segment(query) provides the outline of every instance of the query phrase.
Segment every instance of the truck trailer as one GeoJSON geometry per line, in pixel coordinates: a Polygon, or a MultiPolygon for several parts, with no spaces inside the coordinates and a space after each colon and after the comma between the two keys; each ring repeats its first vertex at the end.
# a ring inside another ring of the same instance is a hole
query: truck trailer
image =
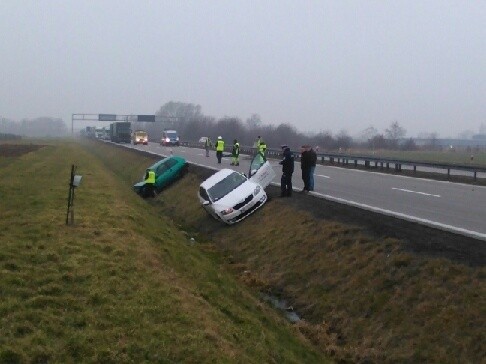
{"type": "Polygon", "coordinates": [[[119,143],[131,143],[131,123],[129,122],[115,122],[111,124],[110,125],[110,139],[112,142],[119,143]]]}

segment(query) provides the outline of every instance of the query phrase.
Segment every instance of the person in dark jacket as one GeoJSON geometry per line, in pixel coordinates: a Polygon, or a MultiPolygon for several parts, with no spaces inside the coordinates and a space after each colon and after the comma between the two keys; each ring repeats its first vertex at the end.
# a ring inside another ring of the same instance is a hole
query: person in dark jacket
{"type": "Polygon", "coordinates": [[[312,147],[309,147],[309,154],[310,166],[308,178],[309,178],[309,182],[308,187],[309,187],[309,191],[314,191],[314,172],[316,167],[317,161],[317,155],[315,151],[312,147]]]}
{"type": "Polygon", "coordinates": [[[290,197],[292,194],[292,175],[294,171],[294,159],[291,152],[289,147],[286,145],[282,145],[283,155],[283,159],[278,163],[282,165],[281,189],[281,197],[290,197]]]}
{"type": "Polygon", "coordinates": [[[311,166],[311,157],[308,146],[304,144],[301,148],[301,161],[302,179],[304,183],[304,187],[302,191],[304,192],[308,192],[310,191],[309,182],[309,178],[311,166]]]}

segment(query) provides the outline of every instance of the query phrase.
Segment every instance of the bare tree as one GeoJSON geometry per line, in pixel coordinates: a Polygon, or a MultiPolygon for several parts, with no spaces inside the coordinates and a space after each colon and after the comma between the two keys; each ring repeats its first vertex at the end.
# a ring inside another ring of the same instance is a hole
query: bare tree
{"type": "Polygon", "coordinates": [[[408,138],[401,147],[402,150],[408,151],[412,151],[417,149],[417,147],[414,139],[412,138],[408,138]]]}
{"type": "Polygon", "coordinates": [[[383,134],[378,134],[369,140],[369,146],[373,151],[373,152],[377,149],[384,149],[388,147],[388,145],[386,140],[383,134]]]}
{"type": "Polygon", "coordinates": [[[406,130],[402,127],[400,125],[398,122],[399,121],[395,121],[391,123],[390,127],[386,129],[385,134],[389,142],[391,148],[397,148],[399,139],[403,138],[406,134],[406,130]]]}
{"type": "Polygon", "coordinates": [[[370,126],[360,132],[357,137],[358,140],[366,142],[373,138],[374,136],[378,135],[378,131],[374,126],[370,126]]]}
{"type": "Polygon", "coordinates": [[[345,150],[349,149],[352,144],[353,140],[349,135],[346,130],[342,130],[337,134],[336,139],[336,149],[340,149],[345,150]]]}
{"type": "Polygon", "coordinates": [[[247,126],[250,130],[253,129],[257,128],[263,123],[259,114],[253,113],[246,121],[247,126]]]}

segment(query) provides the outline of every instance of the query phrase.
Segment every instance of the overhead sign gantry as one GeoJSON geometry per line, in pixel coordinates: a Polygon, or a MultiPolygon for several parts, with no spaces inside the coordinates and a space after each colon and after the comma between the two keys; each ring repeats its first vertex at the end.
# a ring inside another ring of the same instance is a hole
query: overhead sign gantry
{"type": "Polygon", "coordinates": [[[74,136],[74,121],[109,121],[114,122],[119,121],[142,122],[160,122],[175,121],[179,119],[176,117],[171,117],[156,115],[134,115],[106,114],[72,114],[71,132],[74,136]]]}

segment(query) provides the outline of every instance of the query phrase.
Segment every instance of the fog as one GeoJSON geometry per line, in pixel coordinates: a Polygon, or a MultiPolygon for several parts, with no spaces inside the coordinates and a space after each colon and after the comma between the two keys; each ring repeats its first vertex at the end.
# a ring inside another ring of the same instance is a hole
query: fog
{"type": "Polygon", "coordinates": [[[266,124],[288,123],[302,131],[317,132],[326,130],[336,133],[344,129],[352,136],[373,125],[381,133],[394,121],[400,123],[410,137],[433,131],[442,137],[455,136],[467,129],[477,132],[486,119],[486,1],[397,1],[202,1],[53,1],[1,0],[0,5],[0,117],[16,120],[46,116],[63,119],[70,126],[72,113],[152,114],[168,101],[178,101],[200,105],[204,114],[216,117],[233,116],[245,120],[256,112],[266,124]]]}

